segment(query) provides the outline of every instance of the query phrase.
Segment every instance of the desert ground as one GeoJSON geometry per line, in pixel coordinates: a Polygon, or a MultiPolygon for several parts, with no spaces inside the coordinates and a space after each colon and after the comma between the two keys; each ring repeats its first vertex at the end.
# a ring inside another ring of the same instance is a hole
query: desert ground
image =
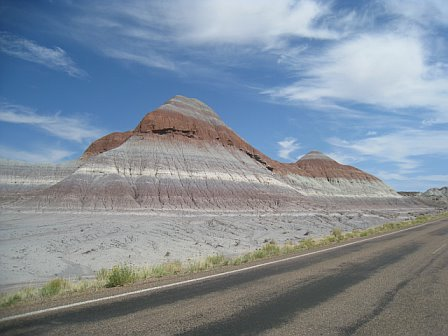
{"type": "Polygon", "coordinates": [[[272,240],[280,243],[327,235],[335,227],[348,231],[405,219],[429,211],[429,209],[415,209],[324,212],[273,212],[269,213],[245,212],[192,211],[188,212],[169,211],[161,212],[124,212],[120,213],[106,212],[34,212],[2,210],[0,214],[0,261],[2,270],[0,278],[0,291],[7,291],[30,285],[37,285],[57,277],[64,277],[72,280],[94,277],[97,270],[124,263],[141,266],[152,265],[175,260],[186,262],[200,259],[213,254],[232,256],[251,251],[272,240]]]}

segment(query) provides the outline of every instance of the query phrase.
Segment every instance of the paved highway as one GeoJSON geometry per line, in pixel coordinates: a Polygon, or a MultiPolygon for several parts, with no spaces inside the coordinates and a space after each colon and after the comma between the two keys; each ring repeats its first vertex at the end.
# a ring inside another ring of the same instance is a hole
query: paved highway
{"type": "Polygon", "coordinates": [[[444,220],[407,231],[319,253],[209,279],[71,308],[0,322],[0,335],[420,335],[448,335],[448,221],[444,220]]]}

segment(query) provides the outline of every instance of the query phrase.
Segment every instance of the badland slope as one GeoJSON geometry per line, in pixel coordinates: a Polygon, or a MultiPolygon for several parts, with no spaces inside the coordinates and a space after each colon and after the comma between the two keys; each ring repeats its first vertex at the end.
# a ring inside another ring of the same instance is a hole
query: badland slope
{"type": "Polygon", "coordinates": [[[16,203],[41,208],[82,209],[173,209],[269,210],[286,209],[311,209],[321,205],[336,204],[335,199],[345,204],[367,203],[396,205],[402,201],[402,197],[376,177],[350,166],[343,165],[316,151],[310,152],[295,163],[281,163],[271,159],[250,145],[228,127],[210,107],[196,99],[176,96],[145,116],[134,130],[112,133],[97,140],[88,147],[80,159],[76,168],[59,181],[36,194],[29,195],[16,203]]]}

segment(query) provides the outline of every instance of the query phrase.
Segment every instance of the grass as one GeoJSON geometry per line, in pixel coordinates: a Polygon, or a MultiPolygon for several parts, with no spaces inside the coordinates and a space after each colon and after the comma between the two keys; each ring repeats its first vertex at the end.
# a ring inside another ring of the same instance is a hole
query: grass
{"type": "Polygon", "coordinates": [[[101,271],[101,277],[104,277],[106,281],[105,287],[109,288],[112,287],[122,286],[128,283],[134,283],[137,279],[137,275],[135,271],[132,266],[128,265],[116,265],[109,271],[101,271]]]}
{"type": "Polygon", "coordinates": [[[53,297],[55,297],[70,293],[85,292],[88,290],[106,287],[100,281],[91,281],[85,280],[77,282],[70,281],[65,279],[58,278],[50,281],[40,288],[32,287],[26,287],[12,293],[4,293],[0,294],[0,308],[6,308],[21,303],[43,301],[53,297]]]}
{"type": "Polygon", "coordinates": [[[69,282],[66,280],[61,278],[57,278],[52,280],[47,283],[40,289],[40,293],[42,297],[47,297],[54,296],[62,292],[65,288],[69,287],[69,282]]]}
{"type": "Polygon", "coordinates": [[[333,228],[330,235],[322,238],[308,238],[295,243],[288,241],[284,244],[280,245],[273,241],[267,243],[256,250],[234,258],[226,257],[222,255],[213,255],[201,260],[184,263],[173,261],[150,267],[138,267],[126,264],[117,265],[109,269],[102,269],[98,272],[95,280],[86,280],[75,282],[59,278],[50,281],[40,288],[25,288],[13,293],[0,294],[0,308],[6,308],[21,303],[46,299],[78,292],[121,286],[152,278],[159,278],[167,276],[191,274],[232,265],[235,266],[267,258],[323,247],[351,239],[386,233],[421,224],[431,221],[448,217],[448,211],[437,215],[423,215],[411,220],[389,223],[363,230],[355,230],[351,232],[344,232],[339,228],[333,228]]]}

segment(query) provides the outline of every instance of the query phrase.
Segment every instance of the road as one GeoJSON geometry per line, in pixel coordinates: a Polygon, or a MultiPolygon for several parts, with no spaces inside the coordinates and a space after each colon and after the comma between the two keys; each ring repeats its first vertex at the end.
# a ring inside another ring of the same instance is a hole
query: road
{"type": "Polygon", "coordinates": [[[443,220],[431,224],[395,234],[323,252],[222,276],[91,304],[4,322],[0,323],[0,335],[420,335],[448,335],[448,220],[443,220]]]}

